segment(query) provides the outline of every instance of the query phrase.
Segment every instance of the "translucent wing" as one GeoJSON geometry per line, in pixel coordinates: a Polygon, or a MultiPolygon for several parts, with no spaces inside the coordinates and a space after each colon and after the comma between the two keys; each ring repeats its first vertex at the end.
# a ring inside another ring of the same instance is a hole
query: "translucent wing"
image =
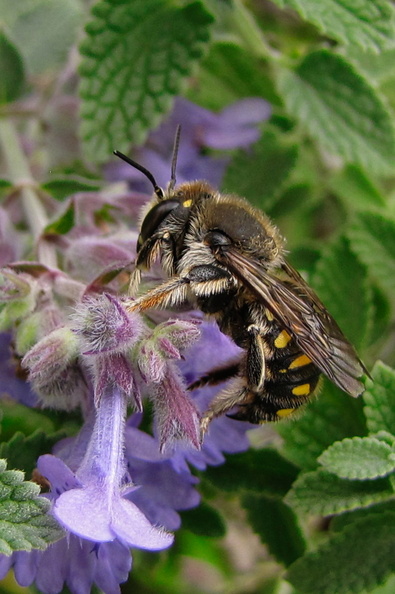
{"type": "Polygon", "coordinates": [[[350,395],[356,397],[364,391],[364,385],[358,378],[367,372],[352,346],[345,337],[339,327],[315,294],[296,270],[284,261],[282,265],[283,278],[266,269],[259,261],[248,256],[233,247],[229,246],[216,256],[272,313],[275,317],[294,338],[301,349],[331,381],[350,395]]]}

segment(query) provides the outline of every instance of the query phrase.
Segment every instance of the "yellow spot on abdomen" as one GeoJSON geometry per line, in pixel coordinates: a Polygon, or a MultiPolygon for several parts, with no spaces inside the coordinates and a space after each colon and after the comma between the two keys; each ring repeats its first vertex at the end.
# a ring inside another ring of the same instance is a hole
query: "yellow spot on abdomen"
{"type": "Polygon", "coordinates": [[[192,200],[190,199],[189,199],[185,201],[184,200],[183,205],[185,208],[189,208],[192,204],[192,200]]]}
{"type": "Polygon", "coordinates": [[[310,384],[306,383],[306,384],[299,385],[292,389],[292,394],[299,396],[308,395],[310,392],[310,384]]]}
{"type": "Polygon", "coordinates": [[[299,367],[310,364],[312,362],[311,360],[308,356],[304,354],[294,359],[289,366],[289,369],[293,369],[299,367]]]}
{"type": "Polygon", "coordinates": [[[277,348],[285,348],[291,339],[291,337],[286,330],[282,330],[279,334],[274,341],[274,346],[277,348]]]}
{"type": "Polygon", "coordinates": [[[276,414],[277,414],[278,417],[283,418],[288,416],[292,414],[292,413],[296,410],[292,408],[288,408],[286,409],[282,409],[278,410],[276,414]]]}

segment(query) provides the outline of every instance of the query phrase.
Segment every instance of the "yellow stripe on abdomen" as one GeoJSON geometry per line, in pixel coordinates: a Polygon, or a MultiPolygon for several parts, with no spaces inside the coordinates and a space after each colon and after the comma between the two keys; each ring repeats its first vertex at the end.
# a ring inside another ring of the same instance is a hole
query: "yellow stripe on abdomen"
{"type": "Polygon", "coordinates": [[[277,348],[282,349],[280,348],[285,348],[291,339],[290,335],[286,330],[282,330],[279,334],[274,341],[274,346],[277,348]]]}
{"type": "Polygon", "coordinates": [[[306,383],[295,387],[292,390],[292,394],[294,394],[296,396],[302,396],[310,394],[311,388],[310,389],[310,384],[306,383]]]}
{"type": "Polygon", "coordinates": [[[303,354],[294,359],[289,366],[288,369],[293,369],[307,365],[311,363],[312,362],[310,358],[307,355],[303,354]]]}

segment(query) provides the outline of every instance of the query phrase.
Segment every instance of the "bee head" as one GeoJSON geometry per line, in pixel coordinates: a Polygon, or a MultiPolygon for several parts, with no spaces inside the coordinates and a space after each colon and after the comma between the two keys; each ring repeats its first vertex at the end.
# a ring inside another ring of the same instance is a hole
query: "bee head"
{"type": "Polygon", "coordinates": [[[176,168],[180,137],[180,126],[178,126],[176,132],[174,143],[171,170],[171,179],[165,192],[157,183],[152,173],[143,166],[128,157],[119,151],[114,151],[114,154],[136,169],[143,173],[151,183],[154,189],[154,200],[150,202],[143,218],[137,245],[137,253],[146,240],[150,238],[173,210],[181,206],[185,206],[185,200],[182,199],[182,194],[178,195],[174,190],[176,183],[176,168]]]}

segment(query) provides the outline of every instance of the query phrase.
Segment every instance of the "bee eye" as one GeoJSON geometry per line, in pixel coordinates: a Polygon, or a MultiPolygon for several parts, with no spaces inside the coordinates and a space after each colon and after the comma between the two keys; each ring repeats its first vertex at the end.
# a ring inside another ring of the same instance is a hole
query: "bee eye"
{"type": "Polygon", "coordinates": [[[150,237],[155,233],[160,225],[165,219],[171,211],[180,206],[179,200],[169,199],[158,203],[150,210],[143,221],[138,241],[138,249],[150,237]]]}

